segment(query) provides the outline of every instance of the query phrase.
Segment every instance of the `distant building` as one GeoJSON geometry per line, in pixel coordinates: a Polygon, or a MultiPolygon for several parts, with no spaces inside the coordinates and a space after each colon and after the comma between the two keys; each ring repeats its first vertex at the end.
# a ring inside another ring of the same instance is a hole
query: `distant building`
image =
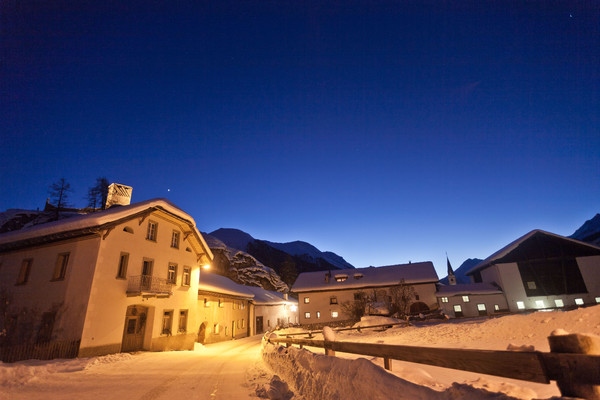
{"type": "Polygon", "coordinates": [[[494,253],[467,272],[473,283],[486,283],[502,289],[506,299],[508,309],[512,312],[551,308],[575,307],[600,303],[600,248],[590,244],[540,230],[533,230],[494,253]]]}
{"type": "Polygon", "coordinates": [[[0,235],[0,332],[0,345],[73,341],[77,343],[79,356],[92,356],[124,351],[149,350],[192,349],[197,338],[199,323],[198,287],[200,266],[211,262],[213,256],[190,216],[165,199],[155,199],[25,228],[0,235]]]}
{"type": "Polygon", "coordinates": [[[268,291],[258,287],[248,287],[254,294],[253,302],[255,306],[255,332],[258,334],[279,328],[285,328],[299,323],[298,310],[298,300],[288,297],[287,293],[268,291]]]}
{"type": "Polygon", "coordinates": [[[508,311],[506,299],[502,290],[496,286],[490,283],[473,283],[469,284],[439,285],[436,295],[439,307],[448,317],[468,317],[485,316],[508,311]]]}
{"type": "Polygon", "coordinates": [[[345,270],[306,272],[299,275],[292,288],[292,292],[297,293],[299,297],[299,317],[301,325],[314,324],[322,324],[350,320],[351,316],[345,314],[341,306],[345,302],[351,302],[363,293],[373,297],[376,302],[385,302],[389,295],[389,289],[399,285],[403,281],[414,288],[415,297],[410,307],[410,313],[424,312],[437,308],[436,293],[436,284],[439,279],[431,261],[406,264],[345,270]]]}

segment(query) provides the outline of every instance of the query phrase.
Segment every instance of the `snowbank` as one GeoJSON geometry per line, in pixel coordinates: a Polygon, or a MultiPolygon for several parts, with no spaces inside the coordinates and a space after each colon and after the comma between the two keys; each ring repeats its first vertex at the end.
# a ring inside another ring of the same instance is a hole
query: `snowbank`
{"type": "MultiPolygon", "coordinates": [[[[490,392],[483,388],[478,388],[468,385],[455,383],[450,387],[442,391],[436,391],[424,385],[411,382],[390,374],[382,368],[363,358],[351,360],[317,354],[304,349],[298,349],[293,347],[287,348],[265,342],[263,346],[263,359],[271,368],[287,382],[294,386],[298,394],[308,399],[356,399],[367,398],[371,400],[406,399],[414,400],[491,399],[516,399],[505,394],[490,392]]],[[[431,379],[424,376],[424,380],[431,379]]]]}

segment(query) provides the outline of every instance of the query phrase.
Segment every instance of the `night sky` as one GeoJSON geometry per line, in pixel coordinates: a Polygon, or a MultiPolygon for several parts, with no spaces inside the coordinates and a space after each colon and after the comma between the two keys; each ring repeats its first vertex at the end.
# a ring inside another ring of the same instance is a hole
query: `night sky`
{"type": "Polygon", "coordinates": [[[257,238],[280,242],[302,240],[340,255],[357,267],[432,260],[442,278],[445,274],[445,252],[456,268],[468,257],[483,258],[536,227],[567,236],[600,210],[600,2],[596,1],[278,1],[53,1],[3,0],[1,6],[0,125],[2,156],[0,160],[0,211],[11,208],[43,208],[49,186],[63,176],[73,187],[71,202],[85,207],[87,191],[99,176],[133,187],[133,202],[165,197],[194,217],[201,232],[225,227],[242,229],[257,238]]]}

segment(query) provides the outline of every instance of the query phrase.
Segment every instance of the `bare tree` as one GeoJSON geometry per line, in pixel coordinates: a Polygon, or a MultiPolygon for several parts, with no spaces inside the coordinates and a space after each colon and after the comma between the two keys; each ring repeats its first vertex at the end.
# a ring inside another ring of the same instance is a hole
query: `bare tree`
{"type": "Polygon", "coordinates": [[[366,307],[369,300],[365,293],[361,291],[357,291],[359,292],[355,292],[353,301],[346,301],[341,303],[340,306],[343,313],[351,317],[351,319],[355,321],[359,321],[365,314],[366,307]]]}
{"type": "Polygon", "coordinates": [[[56,219],[58,219],[60,210],[70,206],[68,201],[69,195],[72,191],[70,184],[66,182],[65,178],[60,178],[60,180],[50,186],[48,191],[50,198],[50,203],[56,207],[56,219]]]}
{"type": "Polygon", "coordinates": [[[408,315],[412,301],[415,297],[414,287],[406,283],[405,280],[401,279],[398,285],[394,286],[389,289],[389,296],[386,300],[390,315],[395,314],[402,318],[408,315]]]}
{"type": "Polygon", "coordinates": [[[89,188],[87,197],[88,201],[88,207],[95,209],[100,208],[105,210],[108,193],[108,189],[109,183],[106,177],[100,177],[96,179],[96,183],[93,187],[89,188]]]}

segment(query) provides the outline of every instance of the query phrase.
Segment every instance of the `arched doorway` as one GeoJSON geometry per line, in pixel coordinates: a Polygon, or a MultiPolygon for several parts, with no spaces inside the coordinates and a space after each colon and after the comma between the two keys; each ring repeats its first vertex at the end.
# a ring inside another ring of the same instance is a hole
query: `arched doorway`
{"type": "Polygon", "coordinates": [[[127,308],[121,352],[127,352],[138,351],[143,349],[144,336],[145,332],[146,321],[148,313],[148,307],[132,305],[127,308]]]}
{"type": "Polygon", "coordinates": [[[198,332],[197,342],[202,343],[200,344],[205,344],[206,334],[206,322],[203,322],[200,326],[198,332]]]}
{"type": "Polygon", "coordinates": [[[410,313],[413,314],[421,313],[430,311],[429,307],[424,303],[422,302],[416,302],[411,304],[410,309],[410,313]]]}

